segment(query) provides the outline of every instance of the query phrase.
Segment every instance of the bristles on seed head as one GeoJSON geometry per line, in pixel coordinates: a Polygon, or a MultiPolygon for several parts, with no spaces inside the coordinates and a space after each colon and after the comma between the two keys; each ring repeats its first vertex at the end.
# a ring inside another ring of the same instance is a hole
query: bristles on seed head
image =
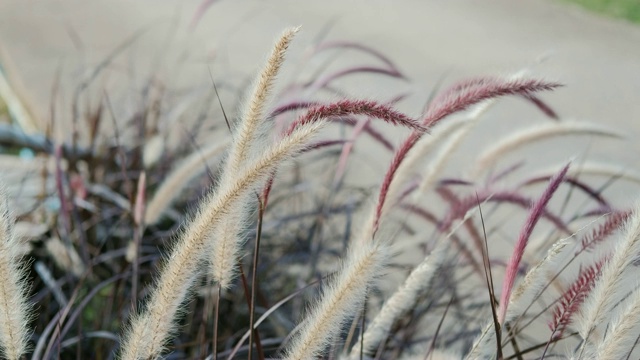
{"type": "Polygon", "coordinates": [[[22,260],[20,239],[15,236],[13,229],[14,220],[9,211],[8,200],[4,188],[0,186],[0,272],[2,276],[0,280],[0,348],[7,359],[18,360],[28,349],[29,330],[28,325],[31,308],[27,301],[28,285],[26,281],[26,270],[22,260]]]}
{"type": "Polygon", "coordinates": [[[606,317],[617,303],[621,296],[625,293],[623,284],[630,269],[640,254],[640,204],[638,204],[622,228],[612,255],[602,268],[602,273],[581,308],[580,315],[577,320],[576,326],[583,339],[588,342],[593,331],[606,317]]]}

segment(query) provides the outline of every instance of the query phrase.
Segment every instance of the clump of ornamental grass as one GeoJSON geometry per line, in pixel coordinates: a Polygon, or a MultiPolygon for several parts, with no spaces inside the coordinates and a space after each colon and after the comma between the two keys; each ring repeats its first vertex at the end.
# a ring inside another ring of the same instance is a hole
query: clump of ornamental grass
{"type": "Polygon", "coordinates": [[[42,128],[39,135],[23,135],[14,128],[0,128],[8,152],[31,151],[37,159],[16,161],[15,156],[0,163],[13,178],[5,178],[18,221],[15,228],[5,205],[2,215],[5,251],[0,252],[5,279],[0,307],[3,317],[0,347],[7,358],[87,358],[113,356],[124,359],[184,358],[411,359],[635,358],[639,333],[640,294],[633,280],[637,270],[639,209],[621,207],[606,196],[605,188],[618,179],[637,184],[640,178],[632,170],[582,159],[547,159],[561,165],[541,170],[512,160],[529,147],[569,136],[621,142],[622,134],[595,123],[563,120],[541,97],[561,84],[532,77],[527,70],[505,77],[480,77],[453,84],[434,94],[418,118],[394,109],[408,94],[399,94],[386,101],[360,99],[339,86],[346,76],[382,76],[402,83],[409,80],[387,56],[363,44],[330,40],[310,46],[298,69],[341,51],[355,51],[375,62],[326,69],[283,85],[278,76],[287,68],[286,55],[298,28],[287,29],[278,39],[235,114],[211,111],[211,104],[222,105],[216,84],[195,103],[192,96],[184,100],[153,80],[141,91],[141,106],[123,125],[117,105],[109,95],[84,112],[85,94],[111,57],[84,79],[73,97],[74,137],[66,142],[42,128]],[[489,146],[464,155],[469,160],[468,169],[450,170],[450,163],[503,97],[516,97],[531,104],[547,122],[505,134],[494,132],[489,146]],[[387,162],[373,189],[351,179],[368,152],[376,151],[376,165],[387,162]],[[184,140],[176,142],[172,121],[192,119],[184,140]],[[402,129],[400,142],[386,131],[392,124],[402,129]],[[112,135],[100,130],[108,121],[114,126],[112,135]],[[601,178],[610,180],[603,186],[595,186],[601,178]],[[39,316],[29,316],[33,304],[39,316]],[[20,178],[31,179],[18,188],[20,178]]]}

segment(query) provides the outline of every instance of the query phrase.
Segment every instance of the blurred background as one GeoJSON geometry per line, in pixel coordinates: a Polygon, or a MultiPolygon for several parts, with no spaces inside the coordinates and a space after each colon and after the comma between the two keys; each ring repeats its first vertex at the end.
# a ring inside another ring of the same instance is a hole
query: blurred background
{"type": "MultiPolygon", "coordinates": [[[[27,99],[39,117],[46,117],[52,87],[57,77],[62,86],[81,80],[83,73],[113,54],[107,86],[127,78],[130,84],[152,72],[171,77],[171,82],[176,88],[208,82],[210,67],[215,78],[230,79],[250,73],[258,67],[273,39],[285,26],[302,25],[303,29],[292,57],[298,56],[305,47],[320,39],[349,40],[375,47],[386,54],[420,88],[429,89],[439,79],[508,71],[528,66],[545,56],[549,61],[540,69],[546,76],[562,80],[571,90],[554,96],[561,110],[570,110],[576,116],[606,117],[616,110],[623,116],[638,116],[631,105],[632,95],[638,92],[638,69],[640,28],[623,18],[639,21],[639,4],[633,0],[517,1],[435,1],[375,2],[349,1],[308,2],[303,5],[293,1],[220,1],[204,0],[186,1],[152,0],[87,2],[76,0],[35,1],[1,0],[0,5],[0,30],[3,66],[9,68],[12,79],[27,91],[27,99]],[[584,5],[602,12],[591,12],[576,4],[584,5]],[[574,97],[573,107],[563,105],[574,97]],[[621,16],[617,18],[607,16],[607,11],[621,16]]],[[[382,91],[365,85],[363,90],[375,96],[382,91]]]]}
{"type": "MultiPolygon", "coordinates": [[[[261,67],[273,41],[288,26],[301,26],[280,76],[273,106],[308,101],[329,101],[343,98],[377,99],[418,118],[436,93],[461,80],[480,76],[509,76],[515,73],[564,83],[563,88],[539,96],[546,109],[518,98],[503,99],[486,113],[439,174],[439,180],[462,180],[481,185],[472,171],[477,155],[512,132],[549,122],[549,111],[561,119],[599,124],[625,137],[621,140],[602,136],[557,137],[542,140],[500,158],[497,168],[505,174],[524,164],[517,175],[526,179],[542,168],[565,165],[572,158],[579,169],[583,159],[615,167],[614,175],[600,176],[591,184],[621,209],[635,200],[640,179],[640,3],[637,0],[231,1],[220,0],[0,0],[0,176],[13,193],[48,194],[33,205],[18,196],[19,214],[35,214],[32,210],[42,202],[45,216],[33,215],[27,227],[45,223],[43,219],[56,219],[65,202],[55,203],[55,181],[65,169],[60,158],[69,161],[69,193],[74,193],[79,208],[92,215],[76,223],[104,224],[95,237],[105,240],[94,247],[93,241],[77,240],[86,264],[92,255],[98,257],[103,246],[123,257],[132,234],[110,217],[128,219],[134,202],[135,181],[143,170],[150,189],[162,183],[171,168],[188,154],[217,142],[224,145],[229,134],[225,121],[236,119],[245,91],[261,67]],[[86,202],[86,191],[116,211],[96,211],[86,202]],[[41,159],[50,174],[25,159],[41,159]],[[8,179],[11,172],[23,166],[28,169],[8,179]],[[130,159],[119,158],[125,151],[130,159]],[[33,180],[31,188],[23,183],[33,180]]],[[[325,158],[306,156],[287,175],[295,179],[283,183],[281,197],[288,201],[290,193],[318,204],[319,214],[334,202],[348,210],[348,227],[339,220],[335,229],[319,231],[314,223],[296,231],[275,231],[284,229],[285,215],[302,214],[308,204],[273,205],[268,214],[278,221],[265,222],[265,230],[284,243],[282,254],[307,265],[305,247],[294,256],[288,247],[298,244],[298,237],[340,239],[351,231],[351,207],[370,204],[392,155],[390,151],[407,133],[406,130],[375,124],[378,136],[363,136],[355,142],[364,122],[354,122],[354,127],[328,127],[345,145],[325,158]],[[346,166],[342,154],[354,151],[346,166]]],[[[194,208],[201,193],[214,181],[203,175],[196,186],[189,186],[171,218],[142,235],[142,254],[159,259],[158,248],[182,222],[185,208],[194,208]]],[[[102,313],[89,312],[87,321],[107,323],[93,328],[109,330],[126,318],[130,300],[122,295],[116,307],[122,310],[102,319],[102,313]]],[[[414,264],[424,256],[415,246],[421,242],[402,236],[402,242],[393,250],[408,256],[398,258],[414,264]]],[[[520,227],[511,210],[498,220],[501,229],[520,227]]],[[[129,264],[113,261],[113,266],[99,275],[108,278],[129,264]]],[[[339,241],[331,242],[330,261],[341,253],[339,241]]],[[[57,235],[70,225],[47,220],[57,235]]],[[[48,321],[39,320],[35,332],[40,336],[48,321]]],[[[43,314],[55,314],[56,306],[44,307],[43,314]]],[[[381,290],[387,290],[399,284],[388,280],[381,290]]],[[[447,209],[436,202],[423,202],[439,210],[447,209]]],[[[45,288],[36,299],[49,299],[45,288]]],[[[282,116],[280,126],[294,117],[282,116]]],[[[38,238],[48,231],[46,228],[31,237],[38,238]]],[[[500,177],[487,174],[488,183],[500,177]]],[[[274,264],[282,260],[274,251],[274,264]]],[[[299,269],[291,266],[292,279],[299,269]]]]}
{"type": "MultiPolygon", "coordinates": [[[[602,122],[626,132],[640,134],[638,96],[640,89],[640,28],[632,22],[640,19],[638,2],[634,0],[517,1],[497,0],[480,2],[474,1],[330,1],[301,3],[294,1],[172,1],[168,0],[104,1],[57,0],[53,1],[1,0],[0,5],[0,62],[14,92],[19,95],[34,124],[22,126],[43,129],[54,118],[63,123],[69,118],[75,90],[84,86],[83,101],[95,101],[108,96],[119,112],[127,112],[151,78],[175,93],[194,93],[211,90],[213,78],[221,89],[221,99],[231,113],[237,104],[238,92],[260,65],[273,40],[285,26],[302,25],[303,29],[290,54],[289,68],[281,77],[309,77],[323,67],[341,68],[341,63],[380,65],[377,59],[353,59],[364,54],[357,51],[336,51],[324,57],[314,57],[309,65],[296,67],[314,45],[326,41],[349,41],[376,49],[396,65],[403,77],[354,75],[342,77],[335,85],[353,96],[381,99],[400,93],[411,93],[398,106],[407,112],[419,114],[429,94],[439,87],[465,77],[510,73],[527,68],[537,76],[562,82],[566,87],[545,98],[561,116],[602,122]]],[[[531,111],[508,105],[500,107],[494,117],[511,118],[507,126],[526,123],[531,111]]],[[[620,151],[618,160],[636,166],[636,146],[633,151],[620,151]]]]}

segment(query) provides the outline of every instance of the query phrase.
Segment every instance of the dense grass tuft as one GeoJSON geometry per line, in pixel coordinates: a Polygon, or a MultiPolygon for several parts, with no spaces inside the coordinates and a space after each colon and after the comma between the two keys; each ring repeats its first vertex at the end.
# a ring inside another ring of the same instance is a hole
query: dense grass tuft
{"type": "MultiPolygon", "coordinates": [[[[340,359],[447,359],[638,358],[640,329],[640,291],[636,285],[640,247],[640,212],[610,198],[606,188],[624,180],[636,188],[640,177],[630,169],[580,158],[568,162],[562,155],[541,156],[534,148],[540,143],[562,145],[565,138],[578,136],[599,141],[625,141],[622,135],[602,125],[566,120],[542,99],[561,84],[540,79],[525,71],[505,77],[480,77],[452,84],[432,96],[420,118],[397,110],[411,93],[396,94],[388,99],[363,99],[340,87],[345,76],[383,77],[403,84],[408,78],[387,56],[367,46],[343,40],[314,44],[307,53],[313,57],[348,48],[374,61],[324,69],[307,79],[294,72],[286,85],[279,78],[295,58],[284,61],[298,28],[283,31],[235,114],[209,106],[222,104],[217,84],[196,101],[173,94],[146,97],[137,113],[123,123],[115,121],[116,105],[108,98],[86,111],[82,137],[53,141],[42,128],[33,136],[0,127],[7,150],[0,163],[7,176],[7,202],[0,203],[0,318],[0,348],[8,359],[32,358],[211,359],[231,358],[340,359]],[[522,98],[545,123],[512,132],[496,132],[486,121],[504,97],[522,98]],[[190,109],[176,117],[189,124],[188,133],[175,142],[175,128],[160,125],[165,110],[190,109]],[[465,149],[474,132],[489,130],[491,138],[465,149]],[[14,155],[26,150],[36,154],[29,162],[14,155]],[[112,122],[113,134],[103,132],[100,123],[112,122]],[[539,163],[561,165],[539,170],[539,163]]],[[[144,96],[155,92],[157,79],[150,79],[144,96]]],[[[210,2],[205,2],[192,22],[194,27],[210,2]]]]}

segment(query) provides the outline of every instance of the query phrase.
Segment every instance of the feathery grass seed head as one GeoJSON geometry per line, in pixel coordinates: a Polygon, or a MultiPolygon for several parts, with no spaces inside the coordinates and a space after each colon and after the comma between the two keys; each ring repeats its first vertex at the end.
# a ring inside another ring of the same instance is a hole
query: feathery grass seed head
{"type": "Polygon", "coordinates": [[[27,301],[28,285],[26,281],[26,273],[25,264],[21,263],[22,257],[20,239],[16,237],[13,230],[14,220],[11,216],[6,195],[4,189],[0,187],[0,303],[0,352],[9,360],[19,360],[28,349],[29,331],[28,325],[30,316],[31,306],[27,301]]]}
{"type": "Polygon", "coordinates": [[[365,244],[351,247],[339,272],[328,283],[322,293],[320,300],[310,309],[309,314],[305,317],[301,328],[294,336],[285,354],[284,358],[288,360],[302,360],[314,358],[321,355],[330,341],[343,327],[351,316],[358,313],[366,298],[368,290],[386,262],[387,252],[387,245],[377,242],[370,242],[365,244]]]}

